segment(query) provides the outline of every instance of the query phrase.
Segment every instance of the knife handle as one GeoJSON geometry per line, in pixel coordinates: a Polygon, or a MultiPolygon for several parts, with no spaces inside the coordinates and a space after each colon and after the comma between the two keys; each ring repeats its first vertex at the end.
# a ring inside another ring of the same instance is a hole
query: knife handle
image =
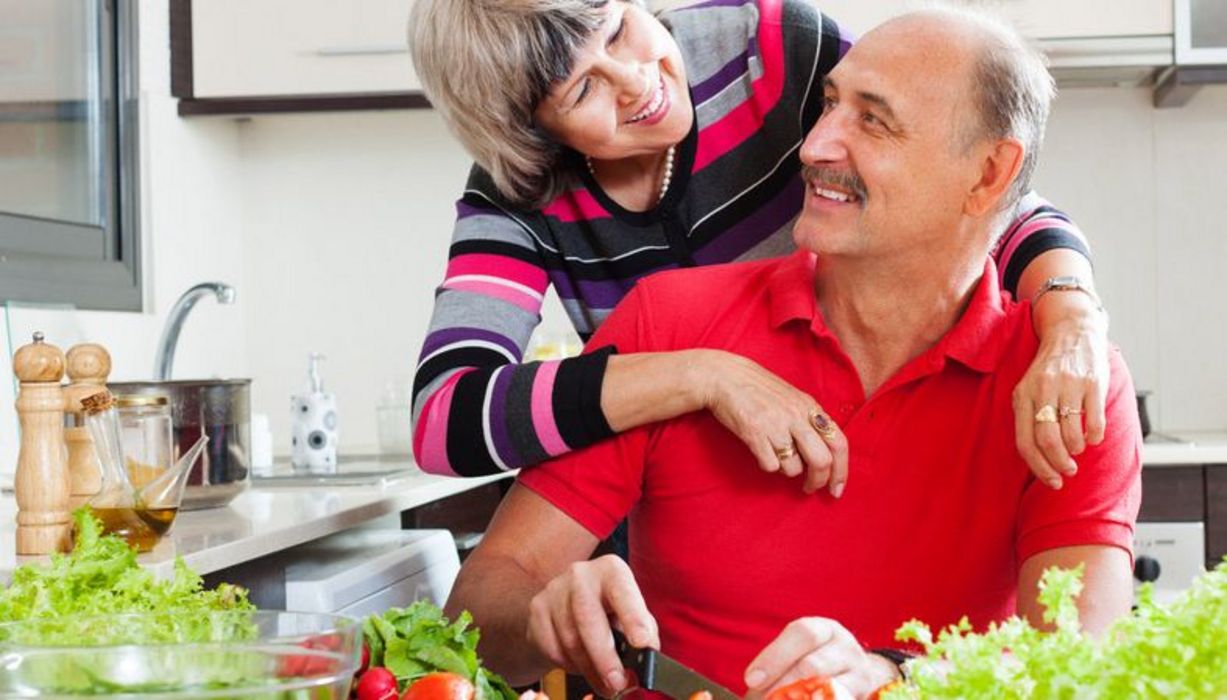
{"type": "Polygon", "coordinates": [[[638,687],[651,690],[655,690],[656,664],[656,650],[650,648],[640,649],[633,647],[620,631],[613,628],[612,632],[616,651],[623,665],[636,675],[638,687]]]}

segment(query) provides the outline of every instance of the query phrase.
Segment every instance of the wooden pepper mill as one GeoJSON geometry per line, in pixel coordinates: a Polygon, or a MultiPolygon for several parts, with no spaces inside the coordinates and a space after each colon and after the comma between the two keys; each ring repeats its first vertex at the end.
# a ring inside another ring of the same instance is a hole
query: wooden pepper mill
{"type": "Polygon", "coordinates": [[[102,489],[102,471],[88,428],[84,426],[82,399],[106,390],[106,382],[112,365],[110,356],[104,346],[86,343],[76,345],[69,349],[66,355],[69,384],[64,390],[64,398],[66,423],[64,437],[67,447],[67,466],[70,483],[70,508],[74,509],[86,503],[102,489]]]}
{"type": "Polygon", "coordinates": [[[65,368],[65,356],[58,347],[45,343],[42,332],[35,332],[32,343],[19,348],[13,359],[14,373],[20,381],[20,391],[16,404],[21,430],[20,446],[15,478],[15,490],[18,507],[16,542],[16,552],[20,555],[46,554],[56,551],[67,552],[71,546],[71,529],[69,505],[70,484],[66,464],[63,434],[64,396],[60,384],[65,368]]]}

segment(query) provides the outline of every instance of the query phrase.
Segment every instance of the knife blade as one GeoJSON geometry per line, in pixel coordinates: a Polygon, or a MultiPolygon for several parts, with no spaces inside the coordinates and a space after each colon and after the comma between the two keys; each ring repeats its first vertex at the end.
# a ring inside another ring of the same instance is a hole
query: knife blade
{"type": "Polygon", "coordinates": [[[688,700],[693,693],[706,690],[711,693],[713,700],[740,700],[739,696],[726,688],[659,651],[650,648],[640,649],[632,646],[622,633],[614,629],[615,648],[624,666],[635,673],[639,687],[664,693],[676,700],[688,700]]]}

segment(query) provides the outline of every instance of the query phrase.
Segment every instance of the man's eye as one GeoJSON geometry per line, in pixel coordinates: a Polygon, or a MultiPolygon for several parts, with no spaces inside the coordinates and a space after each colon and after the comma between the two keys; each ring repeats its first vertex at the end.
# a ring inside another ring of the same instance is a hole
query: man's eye
{"type": "Polygon", "coordinates": [[[874,126],[884,126],[884,124],[877,116],[870,112],[864,112],[861,119],[867,124],[874,126]]]}

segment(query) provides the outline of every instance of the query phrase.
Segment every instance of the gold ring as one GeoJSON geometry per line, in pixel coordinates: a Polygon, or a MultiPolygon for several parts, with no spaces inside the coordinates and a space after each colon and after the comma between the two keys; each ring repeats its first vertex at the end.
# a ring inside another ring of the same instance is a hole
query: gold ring
{"type": "Polygon", "coordinates": [[[827,416],[816,409],[812,409],[809,414],[810,424],[814,429],[824,440],[828,440],[835,436],[836,432],[836,427],[833,421],[827,416]]]}
{"type": "Polygon", "coordinates": [[[1035,414],[1034,419],[1036,423],[1056,423],[1058,419],[1056,408],[1050,404],[1045,404],[1035,414]]]}
{"type": "Polygon", "coordinates": [[[1062,406],[1059,410],[1059,416],[1063,419],[1073,416],[1081,415],[1085,412],[1081,409],[1067,406],[1062,406]]]}
{"type": "Polygon", "coordinates": [[[795,443],[790,442],[787,446],[780,448],[774,448],[774,451],[779,461],[783,461],[796,455],[795,443]]]}

